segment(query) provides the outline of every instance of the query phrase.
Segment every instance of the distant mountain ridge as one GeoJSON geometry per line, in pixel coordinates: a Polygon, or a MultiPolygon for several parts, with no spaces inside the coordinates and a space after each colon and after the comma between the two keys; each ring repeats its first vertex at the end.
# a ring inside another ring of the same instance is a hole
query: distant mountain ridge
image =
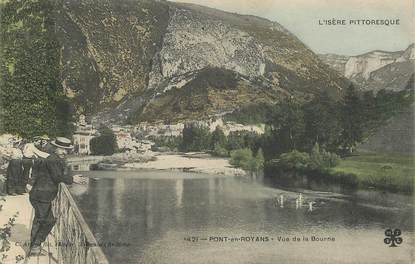
{"type": "Polygon", "coordinates": [[[125,122],[201,119],[235,110],[247,103],[275,103],[290,95],[302,100],[324,90],[336,98],[350,82],[326,65],[296,37],[277,23],[259,17],[235,14],[201,6],[163,1],[139,0],[64,0],[58,23],[58,33],[63,44],[63,83],[67,94],[72,100],[78,112],[95,116],[95,121],[120,123],[125,122]],[[218,76],[224,83],[211,81],[218,76]]]}
{"type": "Polygon", "coordinates": [[[404,89],[407,82],[414,73],[415,53],[415,44],[410,44],[406,50],[393,52],[377,50],[372,51],[356,56],[347,56],[332,54],[323,54],[319,55],[320,58],[334,69],[359,85],[363,90],[369,90],[378,91],[382,89],[397,91],[404,89]]]}

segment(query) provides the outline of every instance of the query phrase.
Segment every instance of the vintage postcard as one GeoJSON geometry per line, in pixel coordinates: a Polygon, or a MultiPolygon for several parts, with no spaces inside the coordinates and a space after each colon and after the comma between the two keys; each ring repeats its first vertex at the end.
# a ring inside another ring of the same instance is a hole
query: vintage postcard
{"type": "Polygon", "coordinates": [[[136,0],[0,0],[0,263],[83,264],[275,264],[415,264],[414,217],[414,68],[414,2],[410,0],[136,0]]]}

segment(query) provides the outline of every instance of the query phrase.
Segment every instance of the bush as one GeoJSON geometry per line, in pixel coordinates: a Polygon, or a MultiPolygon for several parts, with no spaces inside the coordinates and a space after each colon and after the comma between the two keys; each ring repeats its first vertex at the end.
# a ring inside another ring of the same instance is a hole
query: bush
{"type": "Polygon", "coordinates": [[[313,148],[310,155],[310,168],[316,170],[330,168],[337,166],[339,164],[340,158],[337,154],[328,152],[324,150],[320,150],[320,146],[316,143],[313,148]]]}
{"type": "Polygon", "coordinates": [[[230,161],[229,161],[231,165],[238,167],[246,167],[249,160],[253,159],[252,151],[251,150],[247,148],[242,148],[244,149],[238,149],[233,151],[232,150],[230,154],[231,158],[230,161]]]}
{"type": "Polygon", "coordinates": [[[227,157],[229,156],[229,152],[223,147],[218,143],[216,143],[214,147],[212,155],[213,154],[214,156],[223,157],[227,157]]]}
{"type": "Polygon", "coordinates": [[[237,167],[241,167],[243,169],[247,171],[253,172],[257,172],[258,170],[263,168],[264,164],[264,158],[261,150],[260,149],[255,157],[252,152],[249,148],[242,148],[244,149],[240,149],[232,151],[231,154],[230,164],[237,167]]]}
{"type": "Polygon", "coordinates": [[[211,149],[213,150],[215,149],[217,144],[219,144],[219,146],[223,148],[226,146],[227,142],[227,138],[222,129],[220,126],[217,126],[215,130],[215,131],[212,132],[211,137],[211,149]]]}
{"type": "Polygon", "coordinates": [[[166,147],[171,151],[178,151],[182,143],[182,137],[180,136],[164,136],[160,137],[155,137],[150,139],[156,144],[153,145],[155,150],[153,151],[158,151],[155,149],[162,147],[166,147]]]}
{"type": "Polygon", "coordinates": [[[117,144],[116,137],[112,130],[107,127],[101,127],[99,133],[100,131],[100,136],[91,139],[90,144],[92,154],[97,155],[110,155],[114,154],[117,150],[118,148],[117,144]]]}
{"type": "Polygon", "coordinates": [[[331,177],[330,182],[342,185],[343,186],[355,187],[358,186],[358,182],[357,177],[356,175],[351,173],[336,172],[332,174],[329,174],[329,177],[331,177]]]}
{"type": "Polygon", "coordinates": [[[278,165],[281,167],[289,169],[294,169],[303,170],[309,168],[311,163],[310,156],[309,154],[295,150],[292,151],[287,153],[284,153],[280,155],[280,159],[278,161],[278,165]]]}

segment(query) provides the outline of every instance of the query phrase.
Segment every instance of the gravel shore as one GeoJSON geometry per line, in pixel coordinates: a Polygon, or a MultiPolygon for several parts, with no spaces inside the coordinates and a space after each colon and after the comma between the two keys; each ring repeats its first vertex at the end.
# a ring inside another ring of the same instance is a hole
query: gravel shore
{"type": "Polygon", "coordinates": [[[171,170],[182,170],[190,172],[225,175],[230,176],[242,176],[247,175],[245,171],[241,169],[232,167],[229,163],[228,159],[213,157],[207,154],[194,153],[176,154],[169,154],[155,153],[155,158],[147,162],[129,162],[123,165],[124,168],[139,169],[171,170]]]}

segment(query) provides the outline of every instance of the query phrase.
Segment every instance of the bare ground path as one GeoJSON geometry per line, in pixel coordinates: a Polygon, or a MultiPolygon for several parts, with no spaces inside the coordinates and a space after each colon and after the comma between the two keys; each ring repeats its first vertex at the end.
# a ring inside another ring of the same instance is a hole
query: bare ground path
{"type": "Polygon", "coordinates": [[[56,263],[55,259],[56,253],[55,244],[52,237],[51,234],[46,242],[49,242],[49,248],[47,243],[42,247],[46,251],[50,251],[51,256],[33,256],[25,260],[25,259],[18,262],[16,260],[16,256],[25,256],[28,250],[30,241],[30,232],[33,215],[32,211],[33,209],[29,201],[29,197],[28,193],[23,195],[11,196],[4,196],[5,200],[1,203],[3,206],[0,212],[0,226],[3,226],[18,212],[15,223],[11,230],[11,236],[10,238],[11,246],[10,250],[6,252],[7,257],[3,263],[9,263],[46,264],[52,264],[56,263]]]}

